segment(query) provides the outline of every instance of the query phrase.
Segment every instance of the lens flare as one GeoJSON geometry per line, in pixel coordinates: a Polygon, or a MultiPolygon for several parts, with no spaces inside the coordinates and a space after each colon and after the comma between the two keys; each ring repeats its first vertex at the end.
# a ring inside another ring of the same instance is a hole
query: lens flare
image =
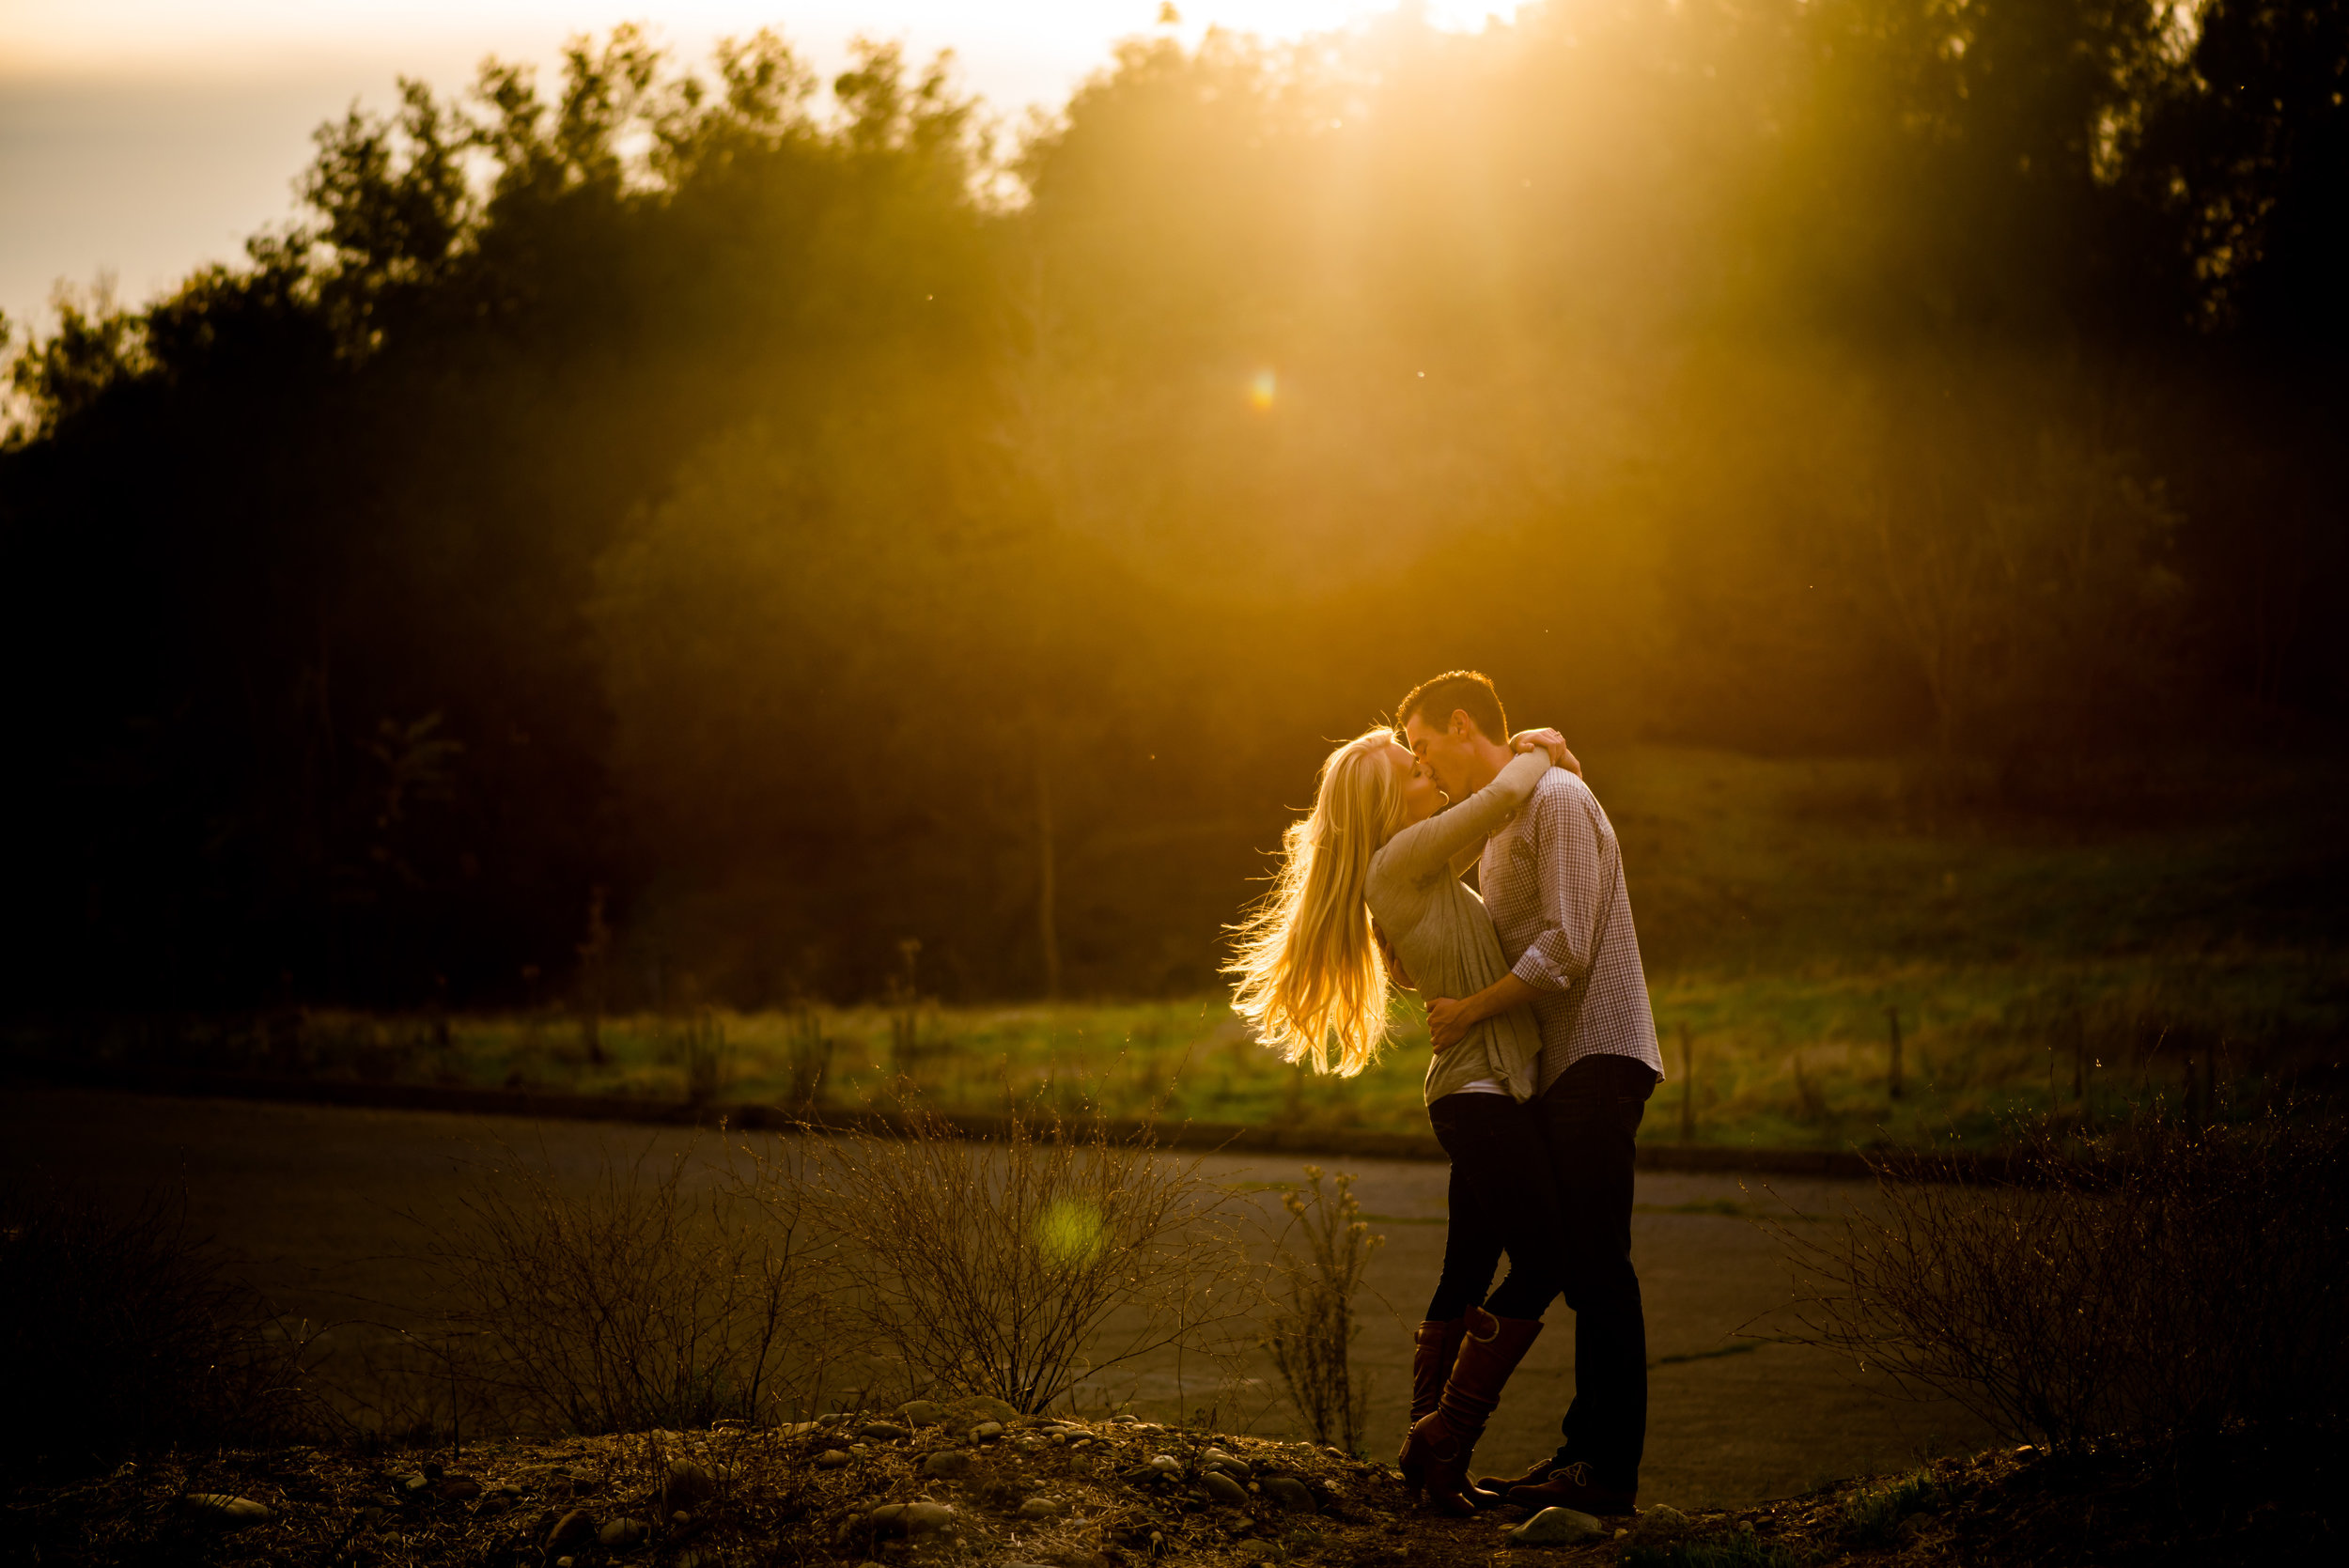
{"type": "Polygon", "coordinates": [[[1039,1250],[1050,1263],[1074,1266],[1090,1262],[1102,1251],[1106,1239],[1103,1219],[1096,1206],[1081,1201],[1066,1200],[1054,1203],[1036,1220],[1034,1234],[1039,1250]]]}
{"type": "Polygon", "coordinates": [[[1276,373],[1272,367],[1267,365],[1256,372],[1250,384],[1249,402],[1259,411],[1268,411],[1273,405],[1277,389],[1276,373]]]}

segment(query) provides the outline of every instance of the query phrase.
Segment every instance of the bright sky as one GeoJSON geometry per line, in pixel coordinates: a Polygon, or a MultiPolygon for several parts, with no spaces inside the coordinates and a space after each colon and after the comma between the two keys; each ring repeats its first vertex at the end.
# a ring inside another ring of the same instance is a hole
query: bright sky
{"type": "MultiPolygon", "coordinates": [[[[207,259],[234,259],[244,236],[291,213],[290,182],[308,159],[310,130],[354,101],[385,107],[397,74],[422,76],[445,90],[462,86],[484,54],[547,62],[567,37],[637,20],[685,58],[701,59],[716,38],[772,25],[823,69],[837,63],[854,33],[903,39],[917,57],[953,47],[967,85],[1003,111],[1058,101],[1125,37],[1159,31],[1155,0],[0,0],[0,307],[15,323],[47,322],[46,299],[60,278],[83,286],[110,272],[124,300],[145,300],[207,259]]],[[[1211,23],[1272,38],[1329,30],[1394,8],[1397,0],[1178,0],[1181,37],[1191,41],[1211,23]]],[[[1514,0],[1428,0],[1421,8],[1439,25],[1472,27],[1514,0]]]]}

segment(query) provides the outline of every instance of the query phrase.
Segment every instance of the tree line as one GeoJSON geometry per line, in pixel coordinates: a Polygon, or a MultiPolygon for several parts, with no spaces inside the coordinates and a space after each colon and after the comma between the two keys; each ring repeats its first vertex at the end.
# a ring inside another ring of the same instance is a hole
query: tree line
{"type": "Polygon", "coordinates": [[[1439,667],[1488,669],[1528,722],[1774,751],[1912,752],[1934,778],[2015,801],[2079,794],[2186,735],[2240,744],[2326,744],[2342,708],[2342,426],[2349,5],[2214,0],[2190,12],[2135,0],[1559,0],[1468,36],[1402,16],[1301,44],[1131,39],[1054,115],[1008,136],[939,62],[869,43],[828,84],[770,32],[681,67],[630,29],[574,43],[554,83],[494,60],[455,99],[403,81],[397,110],[321,126],[296,222],[145,304],[63,295],[51,332],[10,334],[11,434],[0,455],[14,875],[5,947],[20,1008],[506,1004],[552,1000],[611,941],[615,997],[649,1004],[868,995],[910,961],[920,986],[967,996],[1195,990],[1319,753],[1439,667]]]}

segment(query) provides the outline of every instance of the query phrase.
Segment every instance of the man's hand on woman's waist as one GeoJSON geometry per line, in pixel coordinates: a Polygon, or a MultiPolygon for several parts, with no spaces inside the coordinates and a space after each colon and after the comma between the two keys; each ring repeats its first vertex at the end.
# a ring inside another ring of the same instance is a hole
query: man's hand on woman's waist
{"type": "Polygon", "coordinates": [[[1542,992],[1512,972],[1465,1000],[1437,999],[1428,1001],[1427,1014],[1431,1041],[1438,1054],[1459,1043],[1476,1024],[1532,1000],[1542,992]]]}

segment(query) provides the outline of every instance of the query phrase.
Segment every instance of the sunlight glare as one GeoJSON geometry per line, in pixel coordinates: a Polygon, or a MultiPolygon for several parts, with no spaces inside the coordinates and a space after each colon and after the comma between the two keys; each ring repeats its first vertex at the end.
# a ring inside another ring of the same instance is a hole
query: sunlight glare
{"type": "Polygon", "coordinates": [[[1260,411],[1269,411],[1274,402],[1277,389],[1276,372],[1270,365],[1259,369],[1252,380],[1249,395],[1250,404],[1260,411]]]}
{"type": "MultiPolygon", "coordinates": [[[[325,8],[305,0],[220,0],[196,8],[173,0],[22,0],[0,10],[0,75],[169,65],[177,73],[254,62],[255,56],[413,51],[419,45],[512,47],[533,39],[540,50],[568,36],[601,33],[625,21],[648,23],[653,36],[696,49],[708,39],[773,27],[793,39],[841,37],[851,31],[911,40],[921,49],[942,43],[979,56],[1009,52],[1101,59],[1115,38],[1168,32],[1193,43],[1209,26],[1276,39],[1345,28],[1399,8],[1392,0],[1183,0],[1174,27],[1160,22],[1159,0],[1026,0],[976,14],[960,0],[813,0],[786,8],[770,0],[674,0],[653,8],[632,0],[346,0],[325,8]]],[[[1484,0],[1431,0],[1417,8],[1431,26],[1470,32],[1516,7],[1484,0]]]]}

